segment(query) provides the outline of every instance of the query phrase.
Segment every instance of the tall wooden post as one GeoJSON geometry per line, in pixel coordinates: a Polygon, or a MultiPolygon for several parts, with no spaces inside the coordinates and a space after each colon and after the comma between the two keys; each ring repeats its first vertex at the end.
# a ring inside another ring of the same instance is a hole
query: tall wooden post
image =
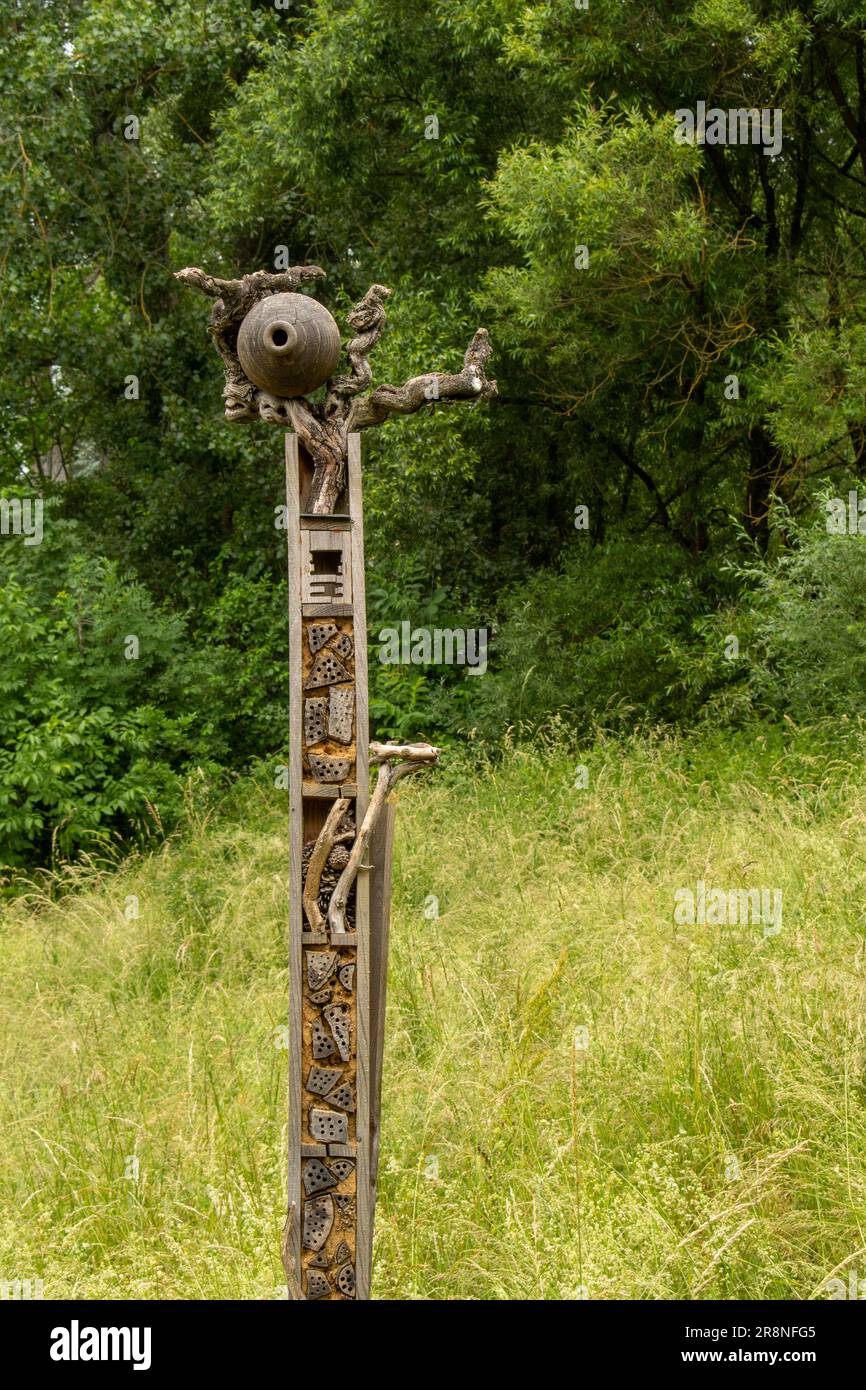
{"type": "MultiPolygon", "coordinates": [[[[333,514],[305,514],[304,506],[314,471],[295,434],[286,435],[290,651],[290,939],[289,1214],[286,1256],[294,1276],[289,1291],[301,1298],[369,1297],[372,1255],[373,1179],[370,1046],[371,870],[361,869],[349,897],[347,931],[332,930],[325,914],[335,875],[349,853],[344,845],[365,817],[369,794],[366,627],[363,522],[359,435],[348,437],[348,485],[333,514]],[[323,887],[320,928],[312,931],[302,906],[305,872],[330,814],[334,841],[324,861],[332,877],[323,887]]],[[[376,966],[381,969],[381,922],[376,966]]]]}
{"type": "Polygon", "coordinates": [[[439,751],[425,744],[369,744],[363,514],[359,430],[447,401],[490,401],[498,388],[485,374],[492,347],[485,329],[476,330],[458,373],[434,372],[374,389],[367,356],[383,331],[388,288],[375,283],[347,317],[355,335],[344,348],[348,371],[335,375],[342,353],[339,328],[323,304],[295,290],[325,274],[319,266],[298,266],[277,273],[258,271],[229,281],[188,266],[175,277],[213,300],[209,332],[224,365],[225,418],[234,422],[260,420],[293,430],[286,437],[286,472],[290,653],[290,814],[288,1210],[282,1251],[290,1298],[334,1300],[369,1297],[378,1155],[394,810],[387,797],[397,779],[435,763],[439,751]],[[380,765],[376,787],[370,795],[370,756],[380,765]],[[325,385],[324,401],[306,399],[325,385]]]}

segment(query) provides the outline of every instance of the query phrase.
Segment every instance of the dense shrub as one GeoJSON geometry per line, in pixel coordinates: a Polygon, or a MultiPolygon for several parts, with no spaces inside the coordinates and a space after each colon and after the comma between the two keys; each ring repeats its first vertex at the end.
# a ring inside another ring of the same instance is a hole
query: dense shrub
{"type": "Polygon", "coordinates": [[[112,834],[139,841],[170,823],[179,798],[178,783],[167,758],[180,730],[140,692],[136,702],[117,680],[99,681],[99,648],[93,666],[88,665],[86,637],[77,645],[85,621],[72,593],[60,592],[50,612],[40,610],[29,592],[13,579],[5,580],[0,605],[0,865],[14,866],[33,862],[47,863],[82,850],[92,850],[112,834]]]}
{"type": "Polygon", "coordinates": [[[573,543],[558,569],[541,571],[507,595],[505,617],[495,643],[495,672],[485,682],[481,697],[484,727],[493,734],[507,725],[537,725],[558,714],[582,730],[597,722],[611,729],[675,717],[683,702],[669,690],[678,672],[670,647],[675,638],[689,639],[693,623],[705,604],[700,592],[699,573],[690,558],[667,545],[621,538],[596,548],[583,541],[573,543]]]}
{"type": "Polygon", "coordinates": [[[115,562],[88,555],[81,545],[78,527],[52,518],[41,546],[26,547],[19,538],[5,540],[0,551],[0,866],[46,863],[115,841],[143,841],[171,826],[181,803],[181,774],[191,765],[213,766],[214,727],[203,717],[205,660],[188,643],[183,617],[157,605],[143,585],[124,574],[115,562]]]}
{"type": "Polygon", "coordinates": [[[790,545],[773,564],[760,559],[740,572],[741,581],[748,586],[741,600],[741,685],[746,685],[752,705],[802,721],[825,717],[866,715],[866,536],[828,533],[823,516],[812,526],[799,526],[788,516],[785,528],[790,545]]]}

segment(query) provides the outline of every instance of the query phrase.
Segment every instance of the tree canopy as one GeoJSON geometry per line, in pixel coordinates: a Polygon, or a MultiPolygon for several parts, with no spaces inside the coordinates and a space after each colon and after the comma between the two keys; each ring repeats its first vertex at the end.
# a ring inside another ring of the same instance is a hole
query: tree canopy
{"type": "MultiPolygon", "coordinates": [[[[32,614],[15,621],[56,624],[72,660],[103,671],[117,634],[105,613],[147,611],[153,663],[132,681],[68,679],[66,719],[108,707],[150,729],[147,756],[168,769],[209,758],[226,767],[274,752],[281,728],[283,535],[273,526],[283,478],[277,431],[224,424],[220,365],[207,340],[203,308],[171,279],[187,263],[228,276],[286,263],[324,266],[322,297],[339,321],[374,281],[392,286],[388,328],[372,360],[377,382],[458,366],[464,345],[480,322],[491,330],[500,397],[482,412],[430,411],[386,426],[365,444],[372,619],[473,621],[500,630],[509,665],[480,683],[450,673],[374,671],[374,710],[389,728],[500,728],[553,709],[552,688],[577,724],[619,703],[679,719],[700,708],[707,692],[692,680],[686,709],[671,692],[683,688],[680,652],[700,670],[707,622],[743,600],[732,566],[753,554],[770,566],[828,487],[842,494],[862,477],[865,421],[866,20],[859,0],[669,0],[644,3],[501,0],[366,0],[240,5],[228,0],[16,0],[0,21],[0,297],[0,493],[40,492],[56,532],[42,564],[4,538],[0,585],[32,614]],[[676,112],[706,108],[781,112],[782,147],[680,140],[676,112]],[[226,691],[219,716],[212,685],[204,696],[200,670],[216,672],[226,691]],[[631,638],[651,612],[658,644],[631,638]],[[536,618],[545,607],[553,625],[543,642],[536,618]],[[575,507],[587,507],[587,530],[574,529],[575,507]]],[[[7,788],[8,819],[42,818],[14,852],[44,855],[58,816],[34,805],[20,767],[7,788]]],[[[17,654],[16,718],[39,728],[24,644],[17,654]]],[[[111,775],[130,776],[132,726],[123,728],[111,775]]]]}

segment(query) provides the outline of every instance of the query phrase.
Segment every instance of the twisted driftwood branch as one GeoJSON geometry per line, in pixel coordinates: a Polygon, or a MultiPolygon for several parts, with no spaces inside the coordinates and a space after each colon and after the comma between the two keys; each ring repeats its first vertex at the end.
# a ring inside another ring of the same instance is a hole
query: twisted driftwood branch
{"type": "Polygon", "coordinates": [[[309,861],[304,879],[302,902],[311,930],[318,931],[324,924],[324,918],[318,904],[321,876],[331,850],[338,839],[351,837],[338,835],[339,825],[350,808],[351,802],[345,798],[338,798],[334,803],[319,834],[309,861]]]}
{"type": "Polygon", "coordinates": [[[345,352],[351,368],[349,376],[336,377],[330,380],[324,415],[328,418],[345,418],[348,400],[372,385],[372,373],[368,359],[369,354],[382,334],[386,321],[384,302],[391,295],[391,289],[375,283],[354,307],[347,319],[349,326],[358,331],[347,347],[345,352]]]}
{"type": "Polygon", "coordinates": [[[396,782],[402,777],[416,772],[437,762],[440,750],[427,744],[402,745],[370,743],[371,758],[380,764],[376,785],[348,860],[331,897],[328,913],[328,922],[332,933],[340,934],[346,932],[345,912],[349,894],[356,877],[373,831],[389,794],[396,782]]]}
{"type": "MultiPolygon", "coordinates": [[[[304,283],[324,278],[325,273],[320,266],[295,266],[281,272],[257,271],[237,279],[227,280],[212,276],[196,267],[187,267],[175,273],[176,279],[214,300],[208,331],[224,365],[225,383],[223,392],[226,418],[232,421],[242,421],[268,417],[267,411],[272,398],[266,397],[264,404],[260,398],[265,397],[245,375],[236,352],[238,332],[242,320],[260,299],[279,292],[294,292],[304,283]]],[[[286,424],[285,420],[281,418],[275,422],[286,424]]]]}
{"type": "Polygon", "coordinates": [[[227,280],[211,276],[196,267],[187,267],[175,273],[175,278],[218,301],[214,306],[212,322],[216,327],[224,327],[233,322],[238,323],[259,300],[269,294],[295,291],[303,282],[326,278],[324,270],[316,265],[292,267],[280,272],[257,271],[237,279],[227,280]]]}
{"type": "Polygon", "coordinates": [[[497,382],[486,379],[485,366],[492,353],[492,348],[487,330],[482,328],[477,330],[464,356],[463,370],[459,374],[431,373],[410,379],[399,387],[388,385],[379,386],[368,395],[353,402],[346,421],[347,433],[382,423],[391,413],[410,414],[429,404],[440,401],[473,399],[488,400],[497,394],[497,382]]]}
{"type": "Polygon", "coordinates": [[[208,330],[225,366],[225,417],[233,421],[260,420],[292,429],[298,435],[315,466],[306,510],[319,514],[332,514],[344,489],[349,434],[381,423],[394,414],[409,414],[439,402],[466,400],[489,400],[497,394],[497,383],[486,376],[486,365],[493,351],[486,329],[479,329],[469,344],[460,373],[434,372],[408,380],[400,387],[385,384],[373,389],[369,355],[387,323],[384,305],[391,292],[387,286],[374,284],[348,315],[347,324],[356,331],[345,350],[350,371],[328,381],[324,404],[312,404],[302,397],[290,399],[275,396],[256,387],[244,374],[236,351],[238,330],[244,317],[259,299],[278,292],[295,291],[301,284],[324,277],[324,271],[316,265],[293,267],[282,272],[259,271],[235,280],[220,279],[192,266],[176,272],[175,278],[215,300],[208,330]]]}

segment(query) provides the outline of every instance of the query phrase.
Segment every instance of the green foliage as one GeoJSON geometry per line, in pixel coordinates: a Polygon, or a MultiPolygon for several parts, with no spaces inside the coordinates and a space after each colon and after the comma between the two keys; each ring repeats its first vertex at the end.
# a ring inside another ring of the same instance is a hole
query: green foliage
{"type": "MultiPolygon", "coordinates": [[[[85,611],[68,592],[59,593],[51,616],[41,612],[26,589],[10,577],[3,586],[0,619],[0,838],[6,868],[35,860],[47,863],[83,850],[92,852],[115,835],[141,840],[163,828],[155,802],[168,824],[176,804],[174,774],[158,754],[165,735],[165,719],[144,702],[129,709],[117,687],[99,690],[98,670],[90,669],[76,641],[76,626],[85,611]]],[[[104,614],[99,590],[93,588],[87,618],[104,614]]]]}
{"type": "Polygon", "coordinates": [[[203,687],[198,697],[199,708],[210,710],[215,745],[222,761],[247,763],[285,747],[288,733],[288,626],[286,585],[266,574],[254,579],[230,575],[223,589],[205,613],[201,634],[203,687]]]}
{"type": "MultiPolygon", "coordinates": [[[[782,507],[778,514],[785,533],[785,548],[771,561],[753,549],[727,567],[732,581],[731,600],[695,621],[692,631],[672,638],[665,654],[667,669],[676,672],[667,693],[682,718],[695,718],[729,728],[759,714],[807,723],[816,719],[855,721],[866,715],[866,539],[861,533],[839,534],[827,529],[830,513],[822,503],[816,518],[800,523],[782,507]]],[[[840,500],[847,516],[848,496],[840,500]]]]}
{"type": "Polygon", "coordinates": [[[399,562],[394,576],[375,575],[368,587],[369,671],[370,717],[376,736],[404,741],[446,737],[466,733],[474,710],[474,683],[484,677],[471,674],[468,666],[391,662],[388,650],[391,634],[398,633],[402,648],[403,625],[408,623],[409,629],[450,630],[472,626],[466,614],[456,614],[448,591],[443,585],[426,594],[422,562],[412,556],[399,562]]]}
{"type": "Polygon", "coordinates": [[[594,725],[621,729],[671,718],[683,712],[665,691],[673,672],[667,650],[674,634],[690,635],[692,622],[701,609],[701,594],[684,557],[654,541],[614,542],[597,551],[585,535],[571,543],[558,570],[540,572],[510,592],[496,643],[496,669],[482,691],[483,726],[489,729],[546,723],[555,716],[584,734],[594,725]]]}
{"type": "MultiPolygon", "coordinates": [[[[15,570],[33,623],[58,624],[70,719],[110,708],[127,730],[110,775],[129,776],[137,737],[164,783],[210,761],[236,771],[285,742],[284,544],[273,523],[284,481],[276,431],[228,428],[219,413],[220,368],[205,331],[206,306],[172,280],[172,270],[193,262],[230,274],[273,265],[278,252],[326,267],[322,296],[340,319],[374,280],[393,285],[389,326],[371,361],[377,383],[455,365],[479,321],[491,327],[500,396],[485,410],[436,408],[386,425],[364,444],[372,625],[405,620],[490,629],[492,675],[373,665],[373,712],[380,732],[497,736],[506,723],[540,724],[558,711],[576,722],[740,717],[753,704],[784,713],[784,685],[771,672],[795,661],[796,622],[813,623],[819,609],[793,598],[737,663],[719,655],[723,626],[748,626],[752,580],[725,570],[743,560],[743,535],[772,570],[785,539],[828,483],[841,495],[862,472],[866,452],[863,23],[861,0],[654,0],[639,7],[595,0],[587,12],[559,3],[351,0],[286,6],[191,0],[21,0],[3,23],[0,148],[0,496],[28,489],[52,503],[50,534],[15,570]],[[753,145],[679,144],[675,111],[697,105],[782,110],[784,145],[774,159],[753,145]],[[575,567],[574,505],[589,507],[591,548],[575,567]],[[139,661],[117,660],[118,641],[142,629],[139,661]]],[[[30,807],[14,772],[15,858],[49,856],[68,811],[30,807]]],[[[825,684],[796,676],[797,710],[837,708],[856,673],[841,671],[825,684]]],[[[16,746],[45,723],[35,683],[19,682],[16,746]]],[[[96,826],[136,835],[153,818],[112,796],[96,826]]],[[[170,790],[156,809],[170,822],[170,790]]]]}
{"type": "Polygon", "coordinates": [[[801,527],[788,517],[788,533],[791,545],[773,566],[759,561],[744,569],[743,579],[755,587],[745,603],[741,647],[745,677],[753,704],[804,723],[819,716],[855,720],[866,714],[866,535],[829,533],[823,516],[814,525],[801,527]]]}
{"type": "Polygon", "coordinates": [[[0,864],[52,863],[79,853],[120,848],[122,842],[143,843],[170,828],[181,805],[180,775],[188,766],[210,765],[220,729],[208,711],[205,656],[188,643],[185,623],[177,614],[158,606],[144,586],[120,571],[116,563],[85,552],[77,523],[58,521],[55,507],[45,515],[46,536],[41,546],[27,546],[20,537],[3,540],[0,559],[0,864]]]}

